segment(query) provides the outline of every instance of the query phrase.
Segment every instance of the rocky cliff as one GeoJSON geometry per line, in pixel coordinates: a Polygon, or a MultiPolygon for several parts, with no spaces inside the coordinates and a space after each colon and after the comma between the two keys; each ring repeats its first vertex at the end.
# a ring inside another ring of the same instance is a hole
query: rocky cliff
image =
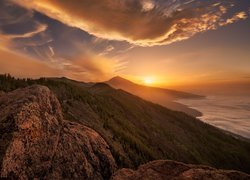
{"type": "Polygon", "coordinates": [[[202,180],[200,179],[207,180],[249,180],[250,176],[244,173],[238,171],[222,170],[218,170],[210,167],[204,166],[184,164],[179,162],[174,161],[160,160],[156,160],[158,161],[153,161],[146,164],[140,166],[136,171],[129,169],[122,169],[116,172],[111,178],[113,180],[142,180],[140,179],[147,180],[165,180],[169,179],[174,180],[192,180],[190,179],[198,180],[202,180]]]}
{"type": "Polygon", "coordinates": [[[109,149],[109,147],[102,137],[95,131],[85,126],[64,120],[62,114],[60,105],[56,97],[50,91],[47,87],[41,86],[32,86],[30,87],[16,90],[0,97],[0,177],[17,178],[24,179],[33,178],[56,179],[108,179],[116,168],[116,164],[109,149]]]}

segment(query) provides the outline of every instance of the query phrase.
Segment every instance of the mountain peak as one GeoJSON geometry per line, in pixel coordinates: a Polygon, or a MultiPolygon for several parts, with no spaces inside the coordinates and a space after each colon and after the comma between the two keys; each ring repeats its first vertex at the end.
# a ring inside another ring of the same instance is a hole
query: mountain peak
{"type": "Polygon", "coordinates": [[[130,81],[120,76],[116,76],[112,78],[108,81],[115,81],[113,80],[118,81],[130,81]]]}
{"type": "Polygon", "coordinates": [[[107,81],[108,84],[114,84],[112,85],[116,84],[131,85],[137,85],[135,83],[131,81],[120,76],[116,76],[107,81]]]}

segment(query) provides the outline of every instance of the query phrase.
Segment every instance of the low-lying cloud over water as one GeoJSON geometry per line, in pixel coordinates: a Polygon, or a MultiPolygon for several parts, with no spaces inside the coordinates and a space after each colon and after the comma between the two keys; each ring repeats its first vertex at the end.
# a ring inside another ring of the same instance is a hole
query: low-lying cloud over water
{"type": "Polygon", "coordinates": [[[217,127],[231,132],[242,136],[250,139],[250,97],[248,96],[244,97],[240,96],[209,96],[205,99],[201,100],[182,100],[178,101],[202,112],[204,116],[198,117],[203,121],[217,127]]]}

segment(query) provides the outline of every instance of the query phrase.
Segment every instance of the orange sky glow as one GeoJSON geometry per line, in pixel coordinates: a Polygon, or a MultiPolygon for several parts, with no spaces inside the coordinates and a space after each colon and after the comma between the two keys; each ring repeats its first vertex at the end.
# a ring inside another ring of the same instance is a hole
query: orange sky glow
{"type": "Polygon", "coordinates": [[[55,0],[2,0],[1,5],[1,14],[2,19],[0,31],[0,74],[7,73],[20,77],[29,77],[36,78],[40,77],[63,76],[81,81],[105,81],[118,75],[137,83],[149,86],[170,87],[225,83],[250,83],[250,44],[248,38],[250,30],[249,12],[250,4],[247,0],[233,1],[213,1],[205,2],[200,0],[179,2],[173,1],[137,1],[119,2],[108,0],[63,1],[55,0]]]}

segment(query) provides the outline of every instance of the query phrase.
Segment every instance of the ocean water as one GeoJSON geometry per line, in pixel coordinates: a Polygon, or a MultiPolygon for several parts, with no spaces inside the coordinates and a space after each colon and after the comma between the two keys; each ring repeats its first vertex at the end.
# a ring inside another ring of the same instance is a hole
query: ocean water
{"type": "Polygon", "coordinates": [[[217,127],[231,132],[242,136],[250,139],[250,96],[217,96],[209,96],[205,99],[197,100],[193,100],[185,99],[176,101],[183,104],[184,104],[199,111],[203,113],[203,116],[197,118],[203,121],[217,127]]]}

